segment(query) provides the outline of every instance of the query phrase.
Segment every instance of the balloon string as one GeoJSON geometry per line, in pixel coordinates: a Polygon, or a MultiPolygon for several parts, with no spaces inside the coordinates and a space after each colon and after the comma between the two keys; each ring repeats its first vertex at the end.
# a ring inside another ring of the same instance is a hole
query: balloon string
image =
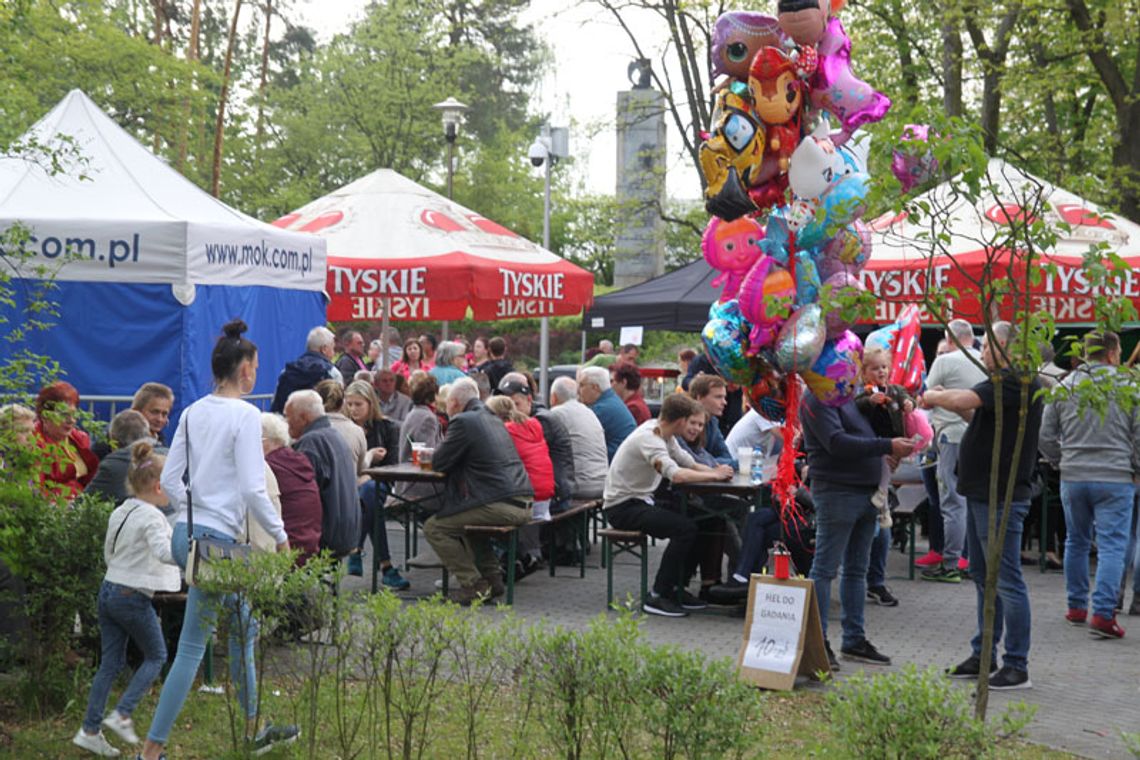
{"type": "MultiPolygon", "coordinates": [[[[794,443],[799,431],[799,412],[801,392],[799,379],[794,369],[789,371],[785,383],[785,423],[783,429],[783,446],[777,465],[777,473],[772,485],[772,490],[779,513],[784,535],[790,535],[790,528],[798,533],[799,525],[804,518],[795,500],[795,496],[799,485],[799,479],[795,469],[796,452],[794,443]]],[[[788,267],[794,283],[795,279],[795,256],[796,252],[795,233],[791,233],[789,243],[788,267]]],[[[793,325],[792,344],[792,367],[796,364],[797,343],[795,333],[798,325],[793,325]]]]}

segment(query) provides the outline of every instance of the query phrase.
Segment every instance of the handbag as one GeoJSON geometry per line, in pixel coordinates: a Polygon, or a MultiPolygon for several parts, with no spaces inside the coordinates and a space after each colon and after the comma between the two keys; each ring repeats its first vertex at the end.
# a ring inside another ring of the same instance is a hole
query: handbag
{"type": "Polygon", "coordinates": [[[183,423],[185,437],[187,466],[187,487],[186,491],[187,505],[187,522],[189,538],[189,548],[185,572],[186,585],[193,587],[205,582],[215,581],[217,576],[215,571],[216,565],[222,562],[239,561],[248,561],[253,550],[249,543],[235,543],[209,538],[197,538],[193,537],[192,496],[192,477],[188,431],[188,423],[189,415],[187,414],[183,423]]]}

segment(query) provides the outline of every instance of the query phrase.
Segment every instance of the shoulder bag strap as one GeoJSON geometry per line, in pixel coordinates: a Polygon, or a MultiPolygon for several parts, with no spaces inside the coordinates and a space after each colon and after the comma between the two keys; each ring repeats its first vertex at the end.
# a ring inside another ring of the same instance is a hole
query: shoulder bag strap
{"type": "Polygon", "coordinates": [[[188,433],[188,409],[183,421],[183,427],[187,461],[186,466],[186,472],[187,486],[186,491],[187,513],[187,524],[189,537],[192,541],[193,535],[192,506],[192,490],[190,460],[190,447],[188,433]]]}
{"type": "Polygon", "coordinates": [[[130,516],[142,505],[137,503],[127,514],[116,531],[112,544],[111,553],[113,556],[117,544],[117,540],[130,516]]]}

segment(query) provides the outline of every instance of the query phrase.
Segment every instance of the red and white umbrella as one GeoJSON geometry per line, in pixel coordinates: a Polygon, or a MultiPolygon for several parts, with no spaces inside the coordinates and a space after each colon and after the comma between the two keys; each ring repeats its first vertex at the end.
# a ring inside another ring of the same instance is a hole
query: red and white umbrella
{"type": "Polygon", "coordinates": [[[449,200],[390,169],[381,168],[273,222],[279,228],[314,233],[326,239],[328,247],[328,318],[332,321],[382,319],[387,303],[391,320],[461,320],[470,306],[477,320],[576,314],[593,301],[593,275],[483,216],[449,200]]]}
{"type": "MultiPolygon", "coordinates": [[[[979,280],[988,257],[984,241],[997,239],[995,229],[1027,214],[1020,202],[1027,197],[1026,186],[1044,187],[1044,222],[1069,224],[1069,231],[1059,230],[1056,246],[1037,261],[1042,267],[1049,262],[1057,263],[1057,274],[1045,272],[1031,291],[1031,309],[1051,312],[1058,324],[1087,324],[1094,321],[1095,292],[1082,270],[1082,258],[1092,244],[1107,242],[1109,250],[1125,259],[1133,267],[1140,267],[1140,226],[1120,217],[1109,216],[1088,201],[1015,168],[1000,159],[990,159],[988,175],[999,191],[997,199],[987,198],[972,206],[967,198],[951,196],[949,184],[941,184],[919,197],[948,213],[946,253],[932,258],[930,244],[922,238],[932,233],[926,219],[918,224],[904,214],[887,214],[869,222],[874,242],[870,259],[860,276],[863,286],[881,297],[874,322],[892,322],[907,303],[920,302],[928,289],[956,288],[959,296],[953,303],[953,315],[977,324],[982,322],[979,294],[971,279],[979,280]]],[[[1140,309],[1140,270],[1128,271],[1118,296],[1132,299],[1140,309]]],[[[997,266],[990,277],[1008,275],[1008,267],[997,266]]],[[[935,322],[924,313],[923,322],[935,322]]],[[[1008,307],[1001,316],[1009,318],[1008,307]]]]}

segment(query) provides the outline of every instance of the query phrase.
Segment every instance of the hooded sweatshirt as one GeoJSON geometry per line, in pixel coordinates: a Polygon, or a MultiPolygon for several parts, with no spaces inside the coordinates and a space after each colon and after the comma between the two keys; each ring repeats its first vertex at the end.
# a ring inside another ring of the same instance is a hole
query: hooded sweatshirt
{"type": "Polygon", "coordinates": [[[544,501],[552,498],[555,491],[553,467],[541,424],[536,418],[528,418],[524,423],[507,422],[505,426],[513,441],[529,477],[534,491],[536,501],[544,501]]]}

